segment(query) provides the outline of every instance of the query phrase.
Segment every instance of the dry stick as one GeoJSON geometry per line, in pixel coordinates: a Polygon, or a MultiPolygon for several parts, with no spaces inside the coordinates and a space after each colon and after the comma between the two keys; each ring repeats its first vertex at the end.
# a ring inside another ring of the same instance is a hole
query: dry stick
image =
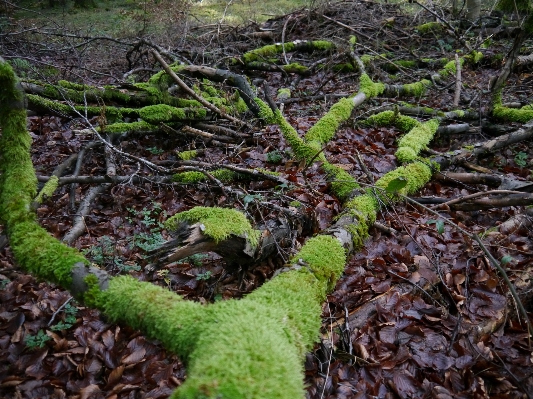
{"type": "Polygon", "coordinates": [[[436,205],[431,209],[445,208],[451,205],[467,201],[476,198],[483,196],[491,195],[508,194],[524,194],[520,191],[506,190],[490,190],[492,191],[479,192],[472,194],[453,199],[449,201],[436,205]]]}
{"type": "Polygon", "coordinates": [[[265,173],[257,169],[250,169],[238,167],[233,165],[221,164],[215,165],[205,162],[191,160],[185,161],[177,162],[181,165],[186,166],[190,166],[204,168],[212,168],[215,166],[221,168],[227,169],[237,173],[249,175],[255,177],[262,178],[266,180],[270,180],[280,184],[285,184],[290,185],[301,186],[299,183],[295,182],[294,183],[287,180],[280,176],[265,173]]]}
{"type": "Polygon", "coordinates": [[[286,66],[287,65],[289,64],[286,53],[285,46],[285,39],[286,29],[289,21],[291,20],[292,16],[291,14],[286,20],[283,27],[282,32],[282,36],[281,40],[282,46],[283,55],[285,62],[286,66]]]}
{"type": "Polygon", "coordinates": [[[56,316],[66,307],[71,300],[73,300],[73,297],[69,297],[53,314],[48,324],[48,326],[52,326],[51,325],[54,321],[56,316]]]}
{"type": "Polygon", "coordinates": [[[501,274],[509,289],[513,298],[526,321],[528,329],[528,340],[533,334],[533,327],[529,319],[526,311],[515,289],[506,272],[488,250],[477,234],[471,233],[457,225],[457,224],[446,218],[442,217],[442,215],[435,211],[421,204],[420,204],[406,196],[401,196],[407,201],[416,205],[437,216],[446,223],[452,226],[470,238],[476,241],[491,262],[501,274]]]}
{"type": "Polygon", "coordinates": [[[459,57],[457,53],[455,54],[456,74],[456,83],[455,94],[453,103],[453,107],[456,108],[459,106],[459,103],[462,85],[461,74],[461,65],[459,57]]]}
{"type": "Polygon", "coordinates": [[[112,185],[110,184],[101,184],[101,185],[94,187],[90,189],[87,195],[80,204],[78,211],[74,219],[74,222],[72,227],[63,238],[62,241],[69,245],[71,245],[86,229],[84,218],[90,211],[91,204],[95,198],[96,198],[109,187],[112,185]]]}
{"type": "Polygon", "coordinates": [[[156,51],[152,49],[151,53],[162,66],[165,71],[180,87],[183,90],[189,95],[201,103],[205,107],[221,116],[223,118],[231,121],[240,125],[244,125],[251,129],[251,126],[245,122],[226,113],[222,111],[218,108],[204,99],[204,98],[200,96],[190,88],[177,75],[163,59],[160,54],[156,51]]]}

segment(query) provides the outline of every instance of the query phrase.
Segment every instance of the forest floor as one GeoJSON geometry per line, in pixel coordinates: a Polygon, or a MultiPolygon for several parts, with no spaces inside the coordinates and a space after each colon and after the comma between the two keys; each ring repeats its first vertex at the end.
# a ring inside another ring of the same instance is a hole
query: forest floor
{"type": "MultiPolygon", "coordinates": [[[[321,341],[305,360],[305,380],[308,398],[512,398],[533,397],[533,347],[506,285],[476,243],[449,224],[436,221],[448,219],[480,237],[497,259],[505,259],[505,267],[529,312],[533,308],[533,227],[519,226],[508,232],[498,226],[525,210],[518,206],[469,211],[438,208],[440,219],[421,206],[403,202],[382,208],[377,221],[390,228],[389,233],[373,228],[363,248],[352,257],[324,307],[321,341]],[[353,322],[352,316],[365,304],[379,296],[387,298],[367,320],[353,322]],[[414,289],[403,295],[399,285],[414,286],[423,277],[440,281],[426,290],[414,289]],[[480,333],[475,326],[491,327],[480,333]]],[[[113,274],[127,273],[170,289],[188,299],[205,303],[242,297],[268,280],[293,252],[281,253],[279,259],[230,275],[217,254],[197,255],[150,274],[144,270],[147,252],[171,237],[162,224],[169,216],[196,206],[216,206],[241,209],[256,223],[280,216],[256,204],[255,200],[268,201],[313,217],[315,233],[331,225],[343,204],[329,193],[329,184],[319,162],[305,168],[296,161],[278,126],[255,123],[257,133],[254,145],[236,149],[206,146],[200,142],[165,134],[130,136],[119,147],[160,165],[173,165],[177,151],[206,147],[199,161],[275,171],[296,185],[283,186],[269,181],[240,182],[236,185],[248,195],[238,199],[209,184],[119,184],[98,198],[85,220],[87,232],[73,243],[92,261],[113,274]]],[[[133,329],[107,322],[99,312],[79,305],[66,291],[36,280],[18,268],[7,243],[0,250],[0,398],[167,398],[187,377],[182,361],[133,329]]],[[[397,6],[370,2],[342,1],[313,12],[300,11],[264,22],[261,26],[280,35],[286,23],[285,41],[329,39],[345,46],[351,33],[359,37],[358,54],[387,54],[388,61],[375,59],[368,72],[376,80],[391,84],[413,82],[428,75],[428,69],[404,67],[391,72],[389,60],[452,58],[463,47],[447,32],[422,35],[413,28],[432,17],[422,10],[415,15],[403,14],[397,6]]],[[[364,126],[362,121],[380,109],[404,105],[396,98],[377,98],[355,110],[349,123],[343,125],[323,152],[332,163],[340,165],[362,183],[368,184],[398,166],[394,155],[401,132],[392,127],[364,126]]],[[[290,101],[276,97],[288,122],[302,135],[337,101],[328,95],[357,93],[359,73],[334,69],[343,56],[339,53],[329,56],[311,77],[287,73],[234,70],[265,81],[275,90],[291,87],[290,101]]],[[[33,139],[32,156],[37,175],[49,176],[57,165],[94,138],[74,133],[81,120],[51,114],[30,116],[28,126],[33,139]]],[[[213,65],[268,43],[250,37],[259,25],[254,23],[240,27],[199,27],[189,31],[176,52],[197,64],[213,65]]],[[[485,113],[490,106],[489,81],[502,67],[497,55],[508,52],[511,38],[485,40],[482,32],[467,38],[478,45],[484,57],[478,65],[464,64],[461,108],[485,113]]],[[[524,182],[533,182],[533,144],[531,140],[504,148],[479,160],[479,167],[524,182]]],[[[80,76],[101,84],[118,84],[129,68],[123,51],[113,58],[95,59],[82,54],[83,66],[64,68],[54,78],[80,76]]],[[[36,210],[41,225],[60,240],[72,226],[71,191],[66,184],[36,210]]],[[[430,149],[444,154],[492,138],[475,120],[467,134],[437,136],[430,149]]],[[[432,179],[416,197],[456,198],[491,189],[486,186],[432,179]]],[[[526,70],[512,74],[504,92],[504,102],[533,103],[533,76],[526,70]]],[[[424,97],[407,99],[410,105],[451,111],[455,88],[453,76],[446,85],[431,89],[424,97]]],[[[87,152],[80,175],[105,175],[105,155],[96,149],[87,152]]],[[[149,177],[149,171],[124,158],[119,168],[127,174],[134,171],[149,177]]],[[[315,54],[290,53],[291,61],[310,65],[321,57],[315,54]]],[[[75,202],[82,200],[90,185],[79,184],[75,189],[75,202]]],[[[155,64],[139,52],[137,64],[152,69],[155,64]]],[[[26,64],[19,64],[19,74],[34,74],[26,64]]],[[[46,63],[69,63],[47,55],[46,63]]],[[[291,251],[296,251],[307,237],[299,237],[291,251]]],[[[139,72],[135,78],[142,81],[153,72],[139,72]]],[[[520,125],[504,122],[508,130],[520,125]]],[[[465,172],[462,165],[448,171],[465,172]]]]}

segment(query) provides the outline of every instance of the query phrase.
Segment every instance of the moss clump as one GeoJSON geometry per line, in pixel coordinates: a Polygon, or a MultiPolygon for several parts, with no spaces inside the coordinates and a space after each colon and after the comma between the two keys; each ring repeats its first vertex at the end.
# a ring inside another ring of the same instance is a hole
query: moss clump
{"type": "Polygon", "coordinates": [[[341,216],[348,215],[355,218],[357,222],[345,226],[352,236],[352,241],[355,248],[359,248],[364,245],[364,241],[368,236],[369,227],[376,221],[376,217],[378,204],[373,194],[368,190],[367,194],[358,196],[349,201],[345,205],[345,210],[341,216]]]}
{"type": "MultiPolygon", "coordinates": [[[[172,177],[172,181],[177,182],[175,183],[191,184],[203,182],[208,180],[207,176],[204,173],[196,171],[188,171],[175,174],[172,177]]],[[[243,179],[248,179],[251,177],[248,175],[240,174],[227,169],[218,169],[209,173],[217,179],[223,182],[229,182],[234,180],[243,179]]]]}
{"type": "Polygon", "coordinates": [[[428,80],[424,79],[418,82],[408,84],[404,84],[402,87],[404,95],[409,96],[413,96],[420,97],[424,95],[427,90],[428,87],[431,86],[431,82],[428,80]]]}
{"type": "Polygon", "coordinates": [[[383,111],[383,112],[373,115],[366,119],[363,123],[370,126],[395,126],[403,132],[407,132],[416,127],[421,125],[421,123],[415,119],[411,117],[397,113],[393,111],[383,111]]]}
{"type": "Polygon", "coordinates": [[[333,105],[327,113],[313,126],[309,130],[305,136],[306,141],[316,141],[321,144],[325,144],[332,139],[341,123],[342,123],[349,119],[354,108],[354,104],[352,100],[348,98],[343,98],[333,105]]]}
{"type": "MultiPolygon", "coordinates": [[[[386,189],[391,181],[400,178],[406,179],[407,183],[405,187],[398,191],[399,194],[406,195],[412,194],[416,192],[426,184],[431,179],[432,173],[431,167],[422,162],[415,162],[402,166],[386,174],[375,183],[375,186],[384,190],[386,189]]],[[[395,195],[387,195],[388,199],[393,199],[395,195]]]]}
{"type": "Polygon", "coordinates": [[[293,270],[280,274],[240,301],[222,301],[206,308],[210,324],[201,327],[201,334],[190,357],[189,377],[171,398],[190,398],[194,397],[243,399],[247,398],[272,399],[300,398],[304,396],[302,384],[302,358],[317,340],[321,322],[321,306],[329,290],[333,288],[344,268],[346,259],[343,247],[338,240],[329,236],[318,236],[307,241],[302,249],[292,260],[296,265],[293,270]]]}
{"type": "MultiPolygon", "coordinates": [[[[446,78],[451,76],[455,76],[456,72],[456,63],[453,59],[452,61],[450,61],[438,72],[441,78],[446,78]]],[[[459,60],[461,67],[464,63],[464,58],[460,58],[459,60]]]]}
{"type": "Polygon", "coordinates": [[[96,297],[95,301],[110,319],[114,321],[121,321],[135,329],[142,329],[148,336],[161,342],[165,347],[186,359],[195,347],[198,338],[205,326],[203,322],[205,318],[205,308],[198,303],[191,301],[185,301],[179,296],[161,287],[145,282],[141,282],[129,276],[121,276],[111,279],[108,289],[99,293],[93,290],[96,297]]]}
{"type": "Polygon", "coordinates": [[[420,151],[427,146],[433,137],[439,125],[439,122],[436,118],[431,120],[413,128],[410,132],[400,139],[398,146],[399,147],[395,154],[398,160],[403,163],[414,161],[417,157],[420,151]]]}
{"type": "Polygon", "coordinates": [[[360,91],[366,95],[368,99],[375,97],[383,93],[385,87],[383,83],[374,83],[366,73],[361,75],[360,80],[360,91]]]}
{"type": "Polygon", "coordinates": [[[257,97],[253,99],[259,107],[259,117],[263,119],[268,123],[272,124],[276,123],[276,118],[275,120],[274,114],[270,107],[263,101],[257,97]]]}
{"type": "Polygon", "coordinates": [[[204,119],[208,112],[203,108],[199,108],[185,109],[173,107],[165,104],[159,104],[144,107],[139,110],[139,116],[146,122],[152,124],[167,123],[165,122],[180,121],[190,119],[194,120],[199,119],[204,119]]]}
{"type": "Polygon", "coordinates": [[[159,104],[157,105],[147,106],[140,109],[139,112],[140,117],[146,122],[152,124],[158,124],[162,122],[166,122],[185,119],[185,112],[181,109],[180,109],[163,104],[159,104]]]}
{"type": "Polygon", "coordinates": [[[54,175],[50,177],[50,178],[45,184],[35,199],[35,202],[40,203],[42,203],[43,199],[47,198],[51,198],[56,189],[57,189],[59,180],[57,176],[54,175]]]}
{"type": "Polygon", "coordinates": [[[286,65],[282,66],[283,70],[288,73],[305,74],[309,73],[309,68],[305,66],[298,63],[293,63],[286,65]]]}
{"type": "Polygon", "coordinates": [[[298,43],[296,44],[292,42],[286,43],[283,45],[279,43],[278,44],[268,45],[262,47],[248,52],[243,55],[242,58],[245,63],[249,63],[257,61],[263,61],[282,53],[284,47],[286,52],[290,52],[299,49],[311,51],[314,50],[325,51],[334,49],[335,45],[331,42],[327,41],[310,41],[312,42],[298,43]]]}
{"type": "Polygon", "coordinates": [[[165,223],[166,228],[175,230],[180,222],[199,223],[203,224],[203,233],[217,242],[227,239],[231,235],[246,236],[252,245],[257,245],[260,232],[252,228],[249,222],[243,214],[237,210],[221,208],[195,207],[188,211],[179,213],[168,219],[165,223]]]}
{"type": "Polygon", "coordinates": [[[495,118],[505,121],[509,121],[521,123],[526,123],[533,119],[533,108],[531,105],[527,105],[519,109],[503,107],[499,105],[494,107],[492,113],[495,118]]]}
{"type": "Polygon", "coordinates": [[[440,33],[444,30],[444,26],[441,23],[437,22],[430,22],[425,24],[419,25],[415,28],[420,34],[436,33],[440,33]]]}
{"type": "Polygon", "coordinates": [[[157,131],[158,127],[143,121],[138,122],[124,123],[117,123],[111,124],[106,126],[105,130],[107,133],[118,134],[138,132],[157,131]]]}
{"type": "Polygon", "coordinates": [[[185,160],[189,160],[195,158],[197,155],[197,150],[189,150],[191,151],[186,151],[180,152],[177,154],[180,159],[185,160]]]}
{"type": "Polygon", "coordinates": [[[322,166],[328,176],[328,178],[331,182],[331,190],[339,199],[344,200],[349,197],[352,192],[360,187],[356,180],[347,172],[341,168],[330,163],[325,160],[322,166]]]}

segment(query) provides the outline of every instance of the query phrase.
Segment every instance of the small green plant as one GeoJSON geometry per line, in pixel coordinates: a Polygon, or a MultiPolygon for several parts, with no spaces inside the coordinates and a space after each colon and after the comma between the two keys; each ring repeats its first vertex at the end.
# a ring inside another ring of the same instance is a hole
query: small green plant
{"type": "Polygon", "coordinates": [[[8,284],[9,284],[10,280],[8,279],[3,279],[1,280],[0,281],[0,290],[1,290],[5,289],[8,284]]]}
{"type": "Polygon", "coordinates": [[[526,167],[527,165],[527,161],[528,155],[524,152],[520,151],[522,152],[519,152],[515,155],[514,160],[517,166],[522,167],[526,167]]]}
{"type": "Polygon", "coordinates": [[[125,263],[124,260],[116,255],[115,244],[111,237],[106,235],[98,238],[98,244],[82,251],[86,255],[96,264],[102,267],[107,267],[119,270],[117,271],[127,273],[131,271],[138,271],[142,268],[135,263],[125,263]]]}
{"type": "Polygon", "coordinates": [[[211,271],[207,271],[204,273],[199,273],[196,277],[196,279],[200,281],[203,280],[208,280],[212,277],[212,273],[211,271]]]}
{"type": "Polygon", "coordinates": [[[160,149],[156,147],[148,147],[147,150],[154,155],[159,155],[165,152],[163,151],[165,150],[160,149]]]}
{"type": "Polygon", "coordinates": [[[267,162],[277,164],[281,162],[283,158],[281,153],[277,150],[276,150],[266,154],[266,158],[267,162]]]}
{"type": "Polygon", "coordinates": [[[209,256],[206,254],[198,253],[185,258],[178,262],[179,263],[188,263],[196,267],[198,267],[202,266],[202,264],[203,260],[207,258],[209,256]]]}
{"type": "Polygon", "coordinates": [[[132,239],[131,245],[139,248],[147,252],[151,251],[157,248],[166,241],[160,232],[150,233],[146,233],[142,232],[134,235],[132,239]]]}
{"type": "Polygon", "coordinates": [[[39,330],[39,332],[35,335],[30,335],[26,336],[25,340],[25,344],[28,349],[33,350],[39,348],[44,348],[46,342],[50,340],[51,338],[46,334],[44,330],[39,330]]]}

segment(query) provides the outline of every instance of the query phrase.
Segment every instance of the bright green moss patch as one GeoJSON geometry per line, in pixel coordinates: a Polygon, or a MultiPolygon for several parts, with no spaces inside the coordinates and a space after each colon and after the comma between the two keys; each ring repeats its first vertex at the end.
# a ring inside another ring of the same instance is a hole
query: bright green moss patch
{"type": "Polygon", "coordinates": [[[159,104],[157,105],[147,106],[140,109],[139,112],[140,117],[146,122],[152,124],[156,124],[175,121],[179,121],[189,119],[202,119],[206,117],[207,113],[204,108],[183,109],[164,104],[159,104]]]}
{"type": "Polygon", "coordinates": [[[244,214],[234,209],[201,207],[195,207],[188,211],[182,212],[175,215],[168,219],[165,223],[166,228],[173,230],[176,229],[180,222],[199,223],[204,224],[203,233],[217,242],[227,239],[231,235],[246,236],[252,245],[257,245],[259,237],[259,231],[253,229],[244,214]]]}
{"type": "Polygon", "coordinates": [[[285,72],[290,73],[302,74],[306,74],[309,72],[309,68],[305,66],[298,63],[293,63],[286,65],[282,66],[282,68],[285,72]]]}
{"type": "MultiPolygon", "coordinates": [[[[456,64],[455,60],[451,60],[453,61],[449,61],[439,72],[439,75],[443,78],[449,77],[451,76],[455,76],[456,72],[456,64]]],[[[460,58],[459,60],[461,67],[464,63],[464,58],[460,58]]]]}
{"type": "Polygon", "coordinates": [[[368,99],[375,97],[383,93],[385,87],[383,83],[374,83],[366,73],[361,75],[360,80],[360,90],[366,95],[368,99]]]}
{"type": "Polygon", "coordinates": [[[439,123],[437,119],[433,119],[413,128],[410,132],[400,139],[398,146],[399,147],[395,154],[398,160],[403,163],[414,161],[417,157],[420,151],[427,146],[432,139],[438,127],[439,123]]]}
{"type": "Polygon", "coordinates": [[[346,257],[344,249],[341,243],[335,237],[324,235],[320,235],[307,241],[298,254],[293,257],[292,262],[297,262],[300,258],[309,265],[315,276],[320,282],[326,283],[327,290],[333,289],[344,268],[346,261],[346,257]]]}
{"type": "Polygon", "coordinates": [[[195,347],[197,340],[205,326],[205,308],[197,302],[183,300],[180,296],[163,288],[147,282],[141,282],[129,276],[119,276],[110,280],[108,289],[99,293],[96,301],[107,316],[113,321],[121,321],[135,329],[140,329],[150,337],[159,341],[167,348],[173,352],[187,359],[195,347]]]}
{"type": "Polygon", "coordinates": [[[195,158],[197,155],[197,150],[189,150],[191,151],[186,151],[180,152],[177,154],[180,159],[185,160],[189,160],[195,158]]]}
{"type": "Polygon", "coordinates": [[[202,330],[197,339],[194,350],[191,354],[185,383],[174,392],[170,399],[212,398],[250,399],[273,399],[304,398],[302,379],[302,358],[296,346],[289,340],[287,322],[283,322],[284,312],[250,301],[241,300],[230,304],[226,301],[215,304],[216,314],[211,323],[202,330]]]}
{"type": "Polygon", "coordinates": [[[51,198],[56,189],[57,189],[59,180],[57,176],[54,175],[50,177],[50,178],[45,184],[35,199],[35,202],[40,203],[42,203],[43,199],[46,198],[51,198]]]}
{"type": "Polygon", "coordinates": [[[499,105],[494,107],[493,112],[493,116],[498,119],[502,120],[522,123],[526,123],[533,119],[533,108],[531,105],[527,105],[519,109],[503,107],[499,105]]]}
{"type": "Polygon", "coordinates": [[[420,97],[424,95],[427,90],[428,87],[431,86],[431,82],[425,79],[418,82],[406,84],[405,83],[402,87],[404,95],[409,96],[413,96],[420,97]]]}
{"type": "Polygon", "coordinates": [[[305,136],[306,141],[316,141],[321,144],[325,144],[334,137],[335,134],[341,123],[347,121],[350,117],[354,107],[354,104],[352,100],[348,98],[343,98],[333,105],[327,113],[313,126],[309,130],[305,136]]]}
{"type": "Polygon", "coordinates": [[[391,111],[384,111],[377,114],[373,115],[368,118],[363,122],[365,125],[382,127],[383,126],[395,126],[403,132],[407,132],[422,124],[414,118],[391,111]]]}
{"type": "MultiPolygon", "coordinates": [[[[407,195],[416,193],[421,188],[431,179],[432,171],[428,165],[422,162],[414,162],[403,166],[402,166],[386,174],[375,183],[375,186],[384,190],[386,189],[391,181],[398,178],[406,179],[407,183],[405,187],[398,191],[399,194],[407,195]]],[[[393,198],[393,195],[388,197],[393,198]]]]}

